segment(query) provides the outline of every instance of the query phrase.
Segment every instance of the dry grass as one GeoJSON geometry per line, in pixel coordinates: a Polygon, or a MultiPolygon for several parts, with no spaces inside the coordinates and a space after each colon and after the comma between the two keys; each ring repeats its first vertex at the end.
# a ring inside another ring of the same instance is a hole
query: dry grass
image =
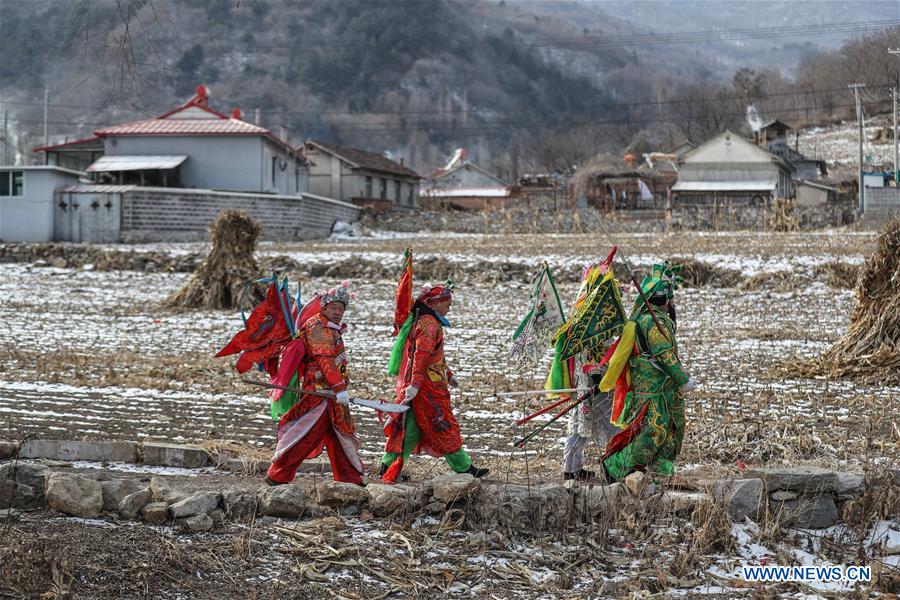
{"type": "Polygon", "coordinates": [[[850,325],[846,333],[827,351],[819,359],[783,366],[782,371],[806,377],[823,376],[835,379],[849,378],[886,385],[900,385],[900,296],[897,292],[900,287],[900,220],[894,220],[886,225],[877,238],[874,253],[868,258],[859,275],[856,286],[857,303],[850,316],[850,325]]]}

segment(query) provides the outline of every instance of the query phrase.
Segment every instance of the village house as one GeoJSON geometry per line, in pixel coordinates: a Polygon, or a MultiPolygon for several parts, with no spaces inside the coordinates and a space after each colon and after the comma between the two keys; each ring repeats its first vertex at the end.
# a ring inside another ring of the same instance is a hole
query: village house
{"type": "Polygon", "coordinates": [[[414,208],[419,191],[421,176],[403,164],[403,160],[397,162],[384,155],[336,144],[310,139],[303,145],[303,153],[310,162],[310,189],[312,193],[352,203],[357,206],[385,210],[397,207],[414,208]]]}
{"type": "Polygon", "coordinates": [[[727,204],[740,205],[768,206],[777,198],[793,198],[795,194],[793,183],[794,168],[781,158],[727,130],[684,155],[679,166],[678,181],[672,188],[677,205],[727,204]]]}
{"type": "Polygon", "coordinates": [[[57,166],[0,166],[0,240],[24,242],[45,242],[53,239],[54,194],[58,191],[79,183],[79,179],[86,173],[57,166]]]}
{"type": "Polygon", "coordinates": [[[5,215],[16,214],[14,221],[4,220],[2,230],[6,241],[25,239],[27,230],[43,232],[29,241],[115,242],[205,239],[207,227],[224,207],[243,210],[262,225],[262,235],[271,238],[306,238],[328,236],[336,222],[357,220],[360,209],[351,204],[309,193],[309,164],[303,153],[261,126],[246,122],[237,108],[229,116],[210,107],[207,87],[198,85],[195,95],[186,103],[158,117],[97,129],[92,137],[34,149],[44,155],[45,169],[57,178],[65,173],[68,185],[29,185],[30,172],[26,170],[16,211],[3,208],[5,215]],[[25,205],[51,207],[53,211],[21,211],[25,205]],[[40,220],[40,224],[27,222],[28,218],[40,220]]]}
{"type": "Polygon", "coordinates": [[[607,212],[618,210],[664,210],[669,191],[678,177],[671,156],[654,154],[652,160],[648,154],[646,162],[641,162],[635,154],[628,154],[623,157],[609,154],[601,154],[594,157],[578,170],[574,178],[577,195],[589,206],[607,212]]]}
{"type": "Polygon", "coordinates": [[[509,205],[515,198],[514,189],[505,181],[468,160],[466,150],[460,147],[454,153],[446,165],[436,169],[427,174],[421,192],[419,203],[423,208],[450,207],[461,209],[473,209],[500,208],[509,205]]]}
{"type": "Polygon", "coordinates": [[[34,149],[45,154],[45,163],[88,172],[95,183],[131,184],[144,186],[188,188],[290,195],[299,195],[308,191],[308,163],[302,154],[265,128],[243,121],[241,111],[235,108],[229,116],[209,107],[209,91],[202,85],[197,87],[196,95],[183,105],[158,117],[98,129],[90,138],[34,149]]]}
{"type": "Polygon", "coordinates": [[[827,166],[824,160],[808,158],[797,150],[797,142],[795,138],[795,146],[791,147],[787,138],[787,133],[791,127],[776,119],[764,125],[757,134],[757,144],[782,159],[794,168],[793,179],[797,181],[813,181],[827,175],[827,166]]]}

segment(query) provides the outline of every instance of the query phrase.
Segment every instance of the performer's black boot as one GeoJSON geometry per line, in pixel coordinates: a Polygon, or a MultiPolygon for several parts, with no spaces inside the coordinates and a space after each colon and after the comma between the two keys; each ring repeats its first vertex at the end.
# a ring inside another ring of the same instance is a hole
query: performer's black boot
{"type": "Polygon", "coordinates": [[[267,476],[266,475],[265,481],[267,485],[273,487],[282,485],[286,485],[287,484],[281,482],[277,482],[271,479],[267,476]]]}
{"type": "Polygon", "coordinates": [[[478,468],[473,465],[465,472],[472,475],[476,478],[480,478],[488,474],[489,470],[485,468],[478,468]]]}
{"type": "Polygon", "coordinates": [[[596,474],[595,472],[587,470],[582,468],[577,472],[564,472],[564,480],[586,480],[595,478],[596,474]]]}

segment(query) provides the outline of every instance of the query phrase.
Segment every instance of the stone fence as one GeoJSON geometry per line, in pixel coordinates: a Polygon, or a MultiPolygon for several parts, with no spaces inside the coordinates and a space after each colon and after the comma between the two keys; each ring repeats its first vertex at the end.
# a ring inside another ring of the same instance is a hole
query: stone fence
{"type": "MultiPolygon", "coordinates": [[[[270,487],[261,484],[261,475],[268,465],[250,463],[224,451],[216,456],[201,447],[152,442],[98,442],[31,440],[24,443],[0,442],[0,484],[0,520],[20,518],[20,511],[50,509],[72,516],[91,518],[104,514],[111,518],[140,519],[152,524],[171,523],[187,531],[205,531],[226,520],[244,520],[252,517],[293,518],[322,516],[328,509],[365,510],[382,519],[423,513],[439,515],[451,510],[463,510],[470,522],[519,529],[557,528],[579,522],[608,522],[622,503],[650,502],[664,513],[690,513],[700,505],[719,505],[734,522],[775,518],[784,525],[805,528],[826,528],[861,511],[867,482],[862,474],[842,473],[811,467],[747,470],[741,479],[698,481],[681,490],[672,485],[659,487],[642,473],[634,473],[622,482],[609,485],[571,481],[526,486],[478,480],[467,474],[451,474],[412,484],[371,483],[364,487],[331,481],[326,461],[304,462],[303,472],[322,472],[324,477],[298,477],[294,484],[270,487]],[[203,470],[203,474],[220,473],[212,477],[180,477],[111,467],[118,463],[203,470]]],[[[900,485],[900,472],[890,472],[892,486],[900,485]]]]}
{"type": "Polygon", "coordinates": [[[54,220],[54,241],[120,243],[205,240],[208,236],[207,229],[223,208],[241,209],[261,224],[263,239],[309,239],[329,236],[336,221],[352,222],[358,220],[360,209],[352,204],[310,194],[294,196],[171,188],[154,188],[134,186],[107,186],[79,185],[56,192],[54,220]]]}

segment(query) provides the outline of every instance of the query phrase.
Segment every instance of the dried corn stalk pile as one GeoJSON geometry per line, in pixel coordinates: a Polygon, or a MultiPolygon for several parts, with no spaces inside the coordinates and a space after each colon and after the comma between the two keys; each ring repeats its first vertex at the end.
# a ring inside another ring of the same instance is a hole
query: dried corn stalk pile
{"type": "Polygon", "coordinates": [[[825,353],[818,359],[811,362],[786,367],[786,371],[792,374],[804,376],[824,376],[830,378],[854,378],[869,383],[879,383],[885,385],[900,385],[900,219],[889,222],[878,236],[874,253],[868,258],[860,273],[856,286],[857,304],[850,316],[850,325],[846,333],[825,353]]]}
{"type": "Polygon", "coordinates": [[[167,298],[164,305],[175,308],[206,309],[237,309],[240,303],[255,304],[262,300],[262,290],[256,286],[246,285],[260,276],[260,268],[254,257],[257,239],[260,233],[260,226],[249,217],[245,212],[233,209],[223,209],[210,228],[211,249],[208,255],[194,272],[184,287],[167,298]]]}

